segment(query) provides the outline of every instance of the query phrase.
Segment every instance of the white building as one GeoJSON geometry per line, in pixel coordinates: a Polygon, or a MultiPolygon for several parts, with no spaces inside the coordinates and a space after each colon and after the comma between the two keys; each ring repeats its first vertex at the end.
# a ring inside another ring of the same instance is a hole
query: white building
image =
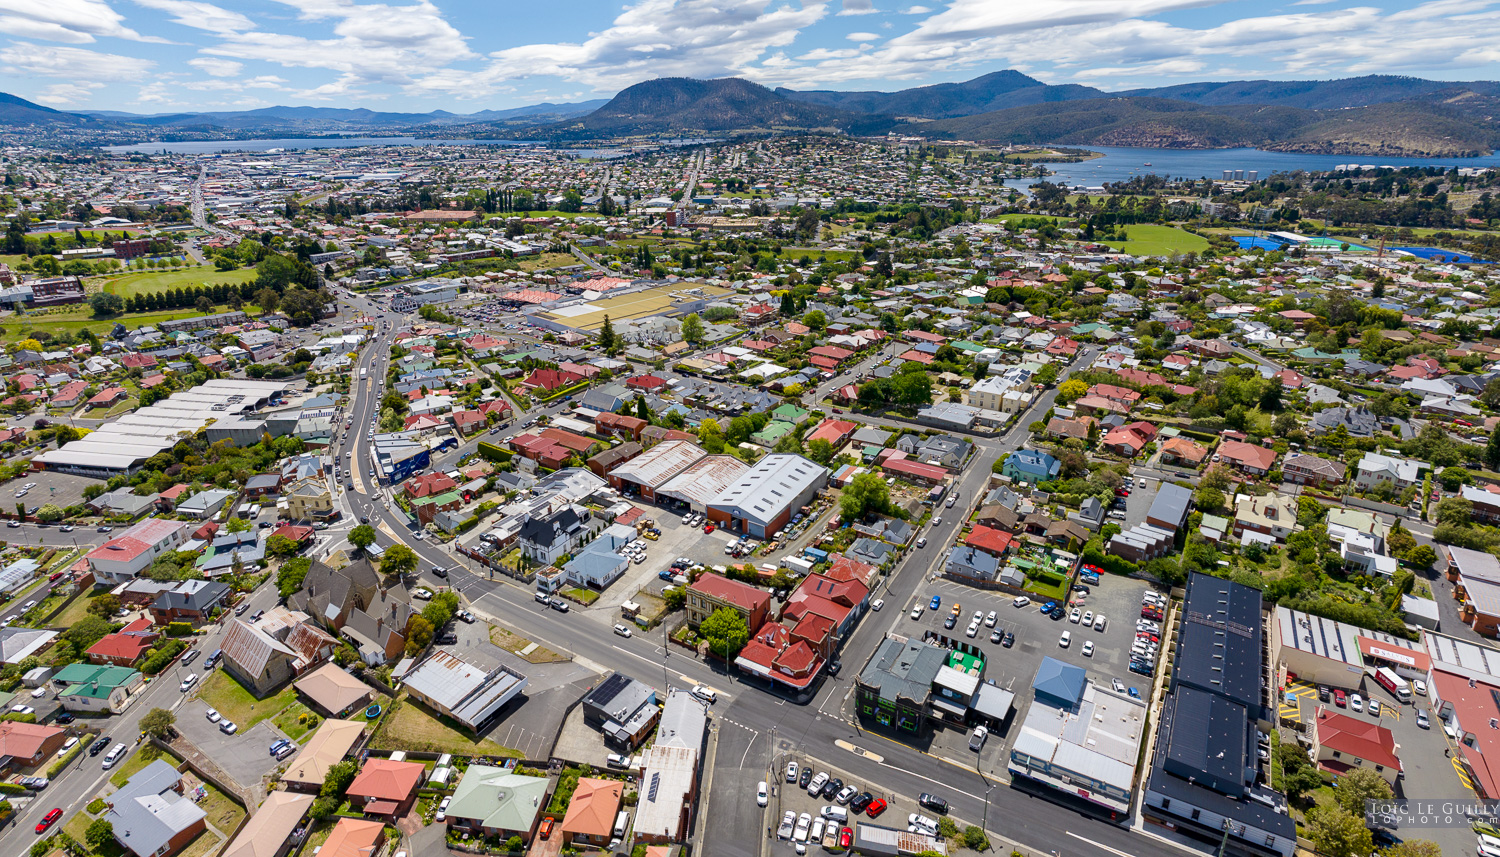
{"type": "Polygon", "coordinates": [[[85,558],[98,581],[112,583],[120,583],[131,579],[150,566],[159,556],[177,549],[187,541],[191,529],[187,523],[162,519],[150,518],[139,522],[122,533],[90,551],[85,558]]]}

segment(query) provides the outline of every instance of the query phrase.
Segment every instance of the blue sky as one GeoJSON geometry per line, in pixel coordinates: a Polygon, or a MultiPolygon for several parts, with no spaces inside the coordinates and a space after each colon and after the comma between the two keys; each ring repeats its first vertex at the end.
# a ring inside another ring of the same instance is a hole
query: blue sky
{"type": "Polygon", "coordinates": [[[660,76],[744,77],[774,88],[891,89],[965,79],[1008,67],[1051,83],[1081,83],[1111,90],[1202,80],[1320,78],[1385,73],[1454,80],[1495,79],[1500,65],[1500,0],[1434,0],[1430,2],[1137,0],[643,0],[627,4],[597,0],[220,0],[0,0],[0,89],[57,108],[157,112],[235,109],[297,104],[421,112],[438,109],[460,112],[606,97],[633,83],[660,76]]]}

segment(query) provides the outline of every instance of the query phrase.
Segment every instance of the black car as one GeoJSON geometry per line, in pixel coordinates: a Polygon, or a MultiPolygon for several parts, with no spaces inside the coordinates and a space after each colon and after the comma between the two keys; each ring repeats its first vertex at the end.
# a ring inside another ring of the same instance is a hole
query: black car
{"type": "Polygon", "coordinates": [[[874,798],[872,794],[868,792],[863,792],[852,799],[849,804],[849,809],[855,814],[862,813],[869,804],[873,802],[874,798]]]}
{"type": "Polygon", "coordinates": [[[1318,697],[1320,702],[1328,702],[1330,697],[1330,690],[1328,686],[1324,685],[1318,685],[1317,689],[1318,697]]]}
{"type": "Polygon", "coordinates": [[[798,785],[805,790],[808,785],[814,777],[814,772],[810,765],[802,768],[798,781],[798,785]]]}
{"type": "Polygon", "coordinates": [[[1002,646],[1008,648],[1012,647],[1015,640],[1015,636],[1013,632],[1006,632],[1002,640],[1002,646]]]}
{"type": "Polygon", "coordinates": [[[828,671],[831,676],[837,676],[841,668],[841,661],[837,660],[832,660],[828,666],[828,671]]]}
{"type": "Polygon", "coordinates": [[[442,567],[434,567],[431,573],[440,578],[447,578],[449,573],[447,568],[442,567]]]}
{"type": "Polygon", "coordinates": [[[110,743],[110,739],[106,736],[101,735],[89,748],[88,752],[91,757],[96,756],[101,752],[108,747],[110,743]]]}
{"type": "Polygon", "coordinates": [[[1083,593],[1090,593],[1090,587],[1082,583],[1073,585],[1073,591],[1083,593]]]}
{"type": "Polygon", "coordinates": [[[951,629],[955,627],[957,619],[957,617],[950,614],[948,618],[945,620],[944,625],[945,629],[951,629]]]}
{"type": "Polygon", "coordinates": [[[1066,611],[1060,607],[1051,611],[1050,618],[1054,621],[1062,620],[1065,616],[1066,611]]]}
{"type": "Polygon", "coordinates": [[[826,800],[830,800],[844,788],[844,781],[840,778],[835,777],[829,780],[825,785],[821,793],[822,798],[826,800]]]}
{"type": "Polygon", "coordinates": [[[456,645],[458,641],[456,633],[449,631],[438,634],[435,640],[436,644],[441,645],[456,645]]]}
{"type": "Polygon", "coordinates": [[[368,516],[362,516],[359,521],[363,524],[368,524],[369,520],[368,516]]]}
{"type": "Polygon", "coordinates": [[[1150,664],[1144,663],[1137,661],[1132,661],[1129,666],[1130,671],[1139,674],[1148,676],[1152,674],[1153,670],[1150,664]]]}
{"type": "Polygon", "coordinates": [[[918,802],[921,807],[931,810],[940,814],[946,814],[948,811],[948,804],[946,800],[938,796],[928,793],[922,793],[919,797],[918,802]]]}
{"type": "Polygon", "coordinates": [[[53,723],[65,725],[74,722],[77,718],[70,712],[60,713],[55,719],[53,723]]]}

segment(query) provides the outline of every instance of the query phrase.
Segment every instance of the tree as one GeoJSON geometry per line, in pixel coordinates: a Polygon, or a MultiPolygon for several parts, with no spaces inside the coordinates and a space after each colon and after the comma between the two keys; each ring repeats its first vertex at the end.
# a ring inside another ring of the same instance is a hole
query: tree
{"type": "Polygon", "coordinates": [[[110,592],[91,599],[88,606],[86,613],[106,619],[114,616],[122,606],[118,597],[110,592]]]}
{"type": "Polygon", "coordinates": [[[726,447],[725,437],[716,420],[709,417],[700,423],[698,435],[701,446],[711,454],[722,454],[726,447]]]}
{"type": "Polygon", "coordinates": [[[361,554],[375,542],[376,534],[374,528],[366,524],[362,524],[351,529],[347,539],[361,554]]]}
{"type": "Polygon", "coordinates": [[[431,600],[422,611],[422,616],[428,620],[436,629],[446,626],[452,619],[459,607],[459,599],[457,594],[451,591],[443,591],[435,594],[431,600]]]}
{"type": "Polygon", "coordinates": [[[429,645],[434,635],[434,628],[431,622],[423,616],[419,614],[410,617],[406,630],[406,644],[405,651],[408,656],[415,656],[429,645]]]}
{"type": "Polygon", "coordinates": [[[1275,748],[1273,756],[1282,773],[1282,786],[1290,799],[1295,800],[1303,794],[1319,787],[1322,783],[1321,776],[1308,758],[1307,753],[1294,742],[1279,743],[1275,748]]]}
{"type": "Polygon", "coordinates": [[[827,322],[826,315],[820,310],[813,310],[803,315],[802,322],[809,328],[816,333],[820,333],[826,328],[827,322]]]}
{"type": "Polygon", "coordinates": [[[389,575],[405,575],[414,572],[418,565],[418,557],[412,549],[401,543],[396,543],[387,548],[381,559],[379,569],[382,574],[389,575]]]}
{"type": "Polygon", "coordinates": [[[102,817],[93,820],[85,830],[85,840],[90,849],[96,853],[102,852],[106,846],[113,842],[114,836],[112,823],[106,818],[102,817]]]}
{"type": "Polygon", "coordinates": [[[197,297],[194,306],[197,311],[204,314],[208,314],[212,312],[214,308],[214,304],[213,299],[205,295],[197,297]]]}
{"type": "Polygon", "coordinates": [[[840,497],[840,514],[845,521],[857,521],[872,513],[891,514],[893,510],[887,484],[877,473],[867,472],[855,476],[840,497]]]}
{"type": "Polygon", "coordinates": [[[605,314],[598,336],[598,345],[606,354],[613,356],[618,353],[622,346],[617,335],[614,330],[609,317],[605,314]]]}
{"type": "MultiPolygon", "coordinates": [[[[1484,451],[1484,462],[1492,471],[1500,467],[1500,424],[1491,434],[1484,451]]],[[[1500,384],[1500,379],[1495,379],[1485,390],[1500,384]]]]}
{"type": "Polygon", "coordinates": [[[1209,514],[1216,514],[1225,508],[1226,500],[1222,491],[1201,484],[1194,496],[1194,503],[1196,507],[1209,514]]]}
{"type": "Polygon", "coordinates": [[[49,503],[40,507],[36,514],[37,520],[45,522],[54,522],[62,519],[65,516],[63,510],[54,504],[49,503]]]}
{"type": "Polygon", "coordinates": [[[143,715],[139,723],[141,730],[150,735],[159,739],[166,740],[172,734],[175,721],[175,716],[172,711],[161,708],[155,708],[143,715]]]}
{"type": "Polygon", "coordinates": [[[304,557],[295,557],[284,562],[278,570],[276,581],[278,592],[283,597],[289,597],[302,589],[305,578],[310,569],[311,559],[304,557]]]}
{"type": "Polygon", "coordinates": [[[321,797],[341,799],[358,773],[358,764],[352,760],[346,760],[334,764],[329,767],[319,793],[321,797]]]}
{"type": "Polygon", "coordinates": [[[89,304],[95,318],[106,318],[119,315],[125,311],[125,301],[118,295],[101,291],[90,297],[89,304]]]}
{"type": "Polygon", "coordinates": [[[696,313],[691,313],[682,320],[680,332],[683,340],[692,345],[697,345],[703,341],[705,331],[702,321],[696,313]]]}
{"type": "Polygon", "coordinates": [[[1467,525],[1471,522],[1473,509],[1473,502],[1460,497],[1448,497],[1440,501],[1437,512],[1439,524],[1467,525]]]}
{"type": "Polygon", "coordinates": [[[1089,388],[1088,384],[1079,380],[1071,379],[1059,385],[1057,395],[1057,400],[1065,404],[1070,403],[1086,395],[1089,388]]]}
{"type": "Polygon", "coordinates": [[[245,520],[236,516],[232,516],[226,521],[225,528],[226,532],[231,533],[240,533],[249,531],[251,528],[250,524],[245,520]]]}
{"type": "Polygon", "coordinates": [[[743,616],[739,611],[722,606],[700,623],[699,632],[709,645],[709,651],[727,662],[733,659],[748,641],[750,632],[743,616]]]}
{"type": "Polygon", "coordinates": [[[1306,812],[1307,832],[1318,851],[1329,857],[1362,857],[1371,853],[1373,846],[1372,835],[1363,818],[1352,815],[1340,807],[1317,807],[1306,812]]]}
{"type": "Polygon", "coordinates": [[[272,313],[279,307],[280,301],[280,295],[273,289],[268,287],[258,290],[254,295],[254,301],[261,309],[264,313],[272,313]]]}
{"type": "MultiPolygon", "coordinates": [[[[780,313],[784,319],[789,319],[795,315],[796,311],[796,307],[795,300],[791,291],[787,290],[781,295],[780,309],[780,313]]],[[[1497,401],[1500,401],[1500,396],[1497,396],[1497,401]]]]}
{"type": "Polygon", "coordinates": [[[300,545],[294,540],[285,536],[273,535],[266,540],[266,550],[274,557],[285,559],[295,555],[300,549],[300,545]]]}
{"type": "Polygon", "coordinates": [[[1391,787],[1379,773],[1363,767],[1354,767],[1340,775],[1334,789],[1334,800],[1348,813],[1363,818],[1367,800],[1385,801],[1394,796],[1391,787]]]}
{"type": "Polygon", "coordinates": [[[833,445],[826,438],[815,438],[807,443],[807,455],[820,464],[827,465],[832,459],[835,451],[833,445]]]}
{"type": "Polygon", "coordinates": [[[1430,569],[1438,560],[1437,553],[1431,545],[1417,545],[1406,552],[1401,557],[1409,564],[1423,570],[1430,569]]]}
{"type": "Polygon", "coordinates": [[[1441,848],[1434,841],[1422,839],[1406,839],[1384,850],[1384,857],[1442,857],[1441,848]]]}

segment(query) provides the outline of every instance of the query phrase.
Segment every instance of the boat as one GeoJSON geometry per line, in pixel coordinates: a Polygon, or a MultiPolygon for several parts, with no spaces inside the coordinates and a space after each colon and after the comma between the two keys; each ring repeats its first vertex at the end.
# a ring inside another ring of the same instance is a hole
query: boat
{"type": "Polygon", "coordinates": [[[1148,167],[1152,166],[1152,162],[1146,162],[1142,165],[1148,167]]]}

